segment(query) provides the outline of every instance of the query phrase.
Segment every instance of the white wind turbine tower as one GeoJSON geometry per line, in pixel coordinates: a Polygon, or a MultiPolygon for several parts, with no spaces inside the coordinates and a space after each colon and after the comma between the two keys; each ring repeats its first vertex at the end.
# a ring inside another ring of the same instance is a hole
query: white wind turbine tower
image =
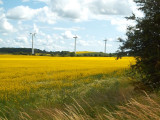
{"type": "Polygon", "coordinates": [[[76,35],[73,37],[75,40],[75,48],[74,51],[76,55],[76,41],[78,37],[76,35]]]}
{"type": "Polygon", "coordinates": [[[105,41],[105,48],[104,53],[106,53],[106,51],[107,39],[103,40],[105,41]]]}
{"type": "Polygon", "coordinates": [[[37,33],[30,33],[32,37],[32,55],[34,55],[34,45],[33,47],[34,41],[33,40],[36,34],[37,33]]]}

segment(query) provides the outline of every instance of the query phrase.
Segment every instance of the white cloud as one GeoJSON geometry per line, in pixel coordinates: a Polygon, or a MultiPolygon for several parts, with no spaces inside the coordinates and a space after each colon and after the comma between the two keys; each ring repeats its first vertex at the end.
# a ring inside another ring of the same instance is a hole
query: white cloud
{"type": "Polygon", "coordinates": [[[79,39],[77,43],[81,46],[90,46],[91,45],[90,41],[80,40],[79,39]]]}
{"type": "Polygon", "coordinates": [[[0,8],[0,32],[4,33],[13,32],[14,30],[12,24],[8,22],[8,19],[7,21],[6,17],[4,13],[4,9],[2,8],[0,8]]]}
{"type": "Polygon", "coordinates": [[[62,18],[66,18],[71,19],[77,21],[81,21],[91,19],[100,19],[99,16],[103,16],[107,17],[107,15],[127,15],[131,13],[131,9],[129,5],[129,1],[127,0],[120,0],[122,1],[116,0],[81,0],[50,0],[50,6],[53,12],[57,13],[58,16],[62,18]]]}
{"type": "Polygon", "coordinates": [[[14,8],[13,8],[9,10],[8,9],[7,15],[6,13],[7,18],[12,19],[21,19],[24,20],[22,19],[26,20],[25,19],[29,20],[29,19],[33,18],[33,17],[36,13],[36,11],[35,10],[30,8],[27,6],[18,6],[14,8]]]}
{"type": "Polygon", "coordinates": [[[47,4],[49,4],[49,1],[51,0],[33,0],[36,2],[43,2],[47,4]]]}
{"type": "Polygon", "coordinates": [[[18,6],[9,10],[7,13],[7,18],[13,19],[30,20],[34,18],[35,21],[48,23],[49,24],[53,24],[57,21],[61,19],[66,19],[66,18],[70,20],[77,21],[77,22],[84,21],[92,19],[101,20],[105,20],[109,18],[111,14],[112,15],[120,15],[124,16],[129,15],[133,12],[131,11],[136,11],[136,13],[140,15],[140,13],[137,9],[136,5],[134,4],[132,0],[120,0],[122,1],[116,0],[70,0],[33,0],[35,1],[44,2],[49,6],[45,6],[41,8],[35,9],[33,9],[27,6],[18,6]]]}
{"type": "Polygon", "coordinates": [[[53,44],[53,46],[51,46],[49,50],[54,51],[64,51],[66,48],[64,46],[53,44]]]}
{"type": "Polygon", "coordinates": [[[40,8],[35,10],[37,13],[35,17],[36,19],[36,21],[38,21],[50,24],[54,24],[58,18],[59,17],[46,6],[42,8],[40,8]]]}
{"type": "Polygon", "coordinates": [[[65,33],[62,33],[63,38],[66,39],[73,39],[74,35],[70,32],[72,31],[65,31],[65,33]]]}
{"type": "Polygon", "coordinates": [[[80,4],[78,0],[66,0],[68,1],[64,0],[51,0],[51,6],[52,4],[51,8],[52,6],[52,11],[57,13],[59,16],[69,18],[79,18],[81,11],[80,13],[81,9],[80,4]]]}
{"type": "Polygon", "coordinates": [[[61,44],[65,44],[65,42],[64,41],[60,41],[61,44]]]}
{"type": "Polygon", "coordinates": [[[121,32],[125,32],[127,27],[127,20],[123,18],[115,18],[111,20],[111,24],[114,25],[118,26],[117,27],[117,30],[121,32]]]}
{"type": "Polygon", "coordinates": [[[2,33],[3,36],[7,36],[9,34],[7,33],[2,33]]]}
{"type": "Polygon", "coordinates": [[[50,24],[54,24],[57,18],[58,18],[55,13],[53,13],[47,6],[41,7],[43,8],[33,9],[27,6],[18,6],[14,8],[13,8],[9,10],[8,10],[6,15],[8,19],[26,20],[33,20],[34,17],[34,21],[47,23],[50,24]]]}
{"type": "Polygon", "coordinates": [[[62,47],[63,42],[62,44],[62,41],[59,41],[58,36],[56,39],[55,37],[48,34],[47,34],[44,36],[42,36],[38,34],[37,37],[37,39],[35,39],[35,47],[43,50],[44,49],[50,51],[60,50],[64,50],[65,49],[63,45],[62,47]],[[60,44],[60,45],[58,44],[59,42],[60,44]]]}
{"type": "Polygon", "coordinates": [[[31,0],[22,0],[22,2],[29,2],[31,0]]]}
{"type": "Polygon", "coordinates": [[[39,29],[35,23],[33,26],[33,32],[38,33],[39,31],[39,29]]]}
{"type": "Polygon", "coordinates": [[[112,17],[114,16],[108,18],[108,20],[112,23],[110,24],[116,26],[117,31],[125,33],[127,29],[127,26],[134,25],[135,25],[135,22],[133,21],[129,21],[126,19],[122,17],[118,16],[116,16],[112,17]]]}
{"type": "Polygon", "coordinates": [[[3,18],[5,19],[1,19],[0,21],[1,25],[0,28],[6,31],[9,31],[7,32],[13,31],[13,26],[6,20],[8,19],[3,18]]]}
{"type": "Polygon", "coordinates": [[[129,0],[129,2],[130,8],[131,8],[133,13],[138,17],[144,17],[144,15],[142,11],[138,10],[139,7],[137,6],[135,2],[132,1],[134,0],[129,0]]]}
{"type": "Polygon", "coordinates": [[[60,18],[64,19],[65,18],[76,21],[88,20],[88,16],[90,11],[89,10],[87,6],[84,4],[87,3],[83,0],[60,0],[62,1],[58,0],[51,0],[50,6],[53,12],[57,14],[60,18]]]}
{"type": "Polygon", "coordinates": [[[73,31],[84,30],[86,28],[80,27],[73,27],[69,28],[57,27],[52,28],[55,30],[64,31],[73,31]]]}
{"type": "Polygon", "coordinates": [[[130,13],[131,11],[130,12],[130,7],[128,5],[128,0],[120,0],[122,1],[118,0],[95,0],[88,5],[90,10],[91,11],[95,14],[108,15],[126,15],[130,13]]]}
{"type": "Polygon", "coordinates": [[[0,0],[0,5],[4,4],[3,3],[3,2],[4,1],[0,0]]]}
{"type": "Polygon", "coordinates": [[[0,42],[4,42],[3,41],[0,37],[0,42]]]}
{"type": "Polygon", "coordinates": [[[28,43],[28,38],[25,36],[20,36],[16,38],[15,41],[15,42],[22,43],[24,44],[25,42],[25,44],[28,43]]]}
{"type": "MultiPolygon", "coordinates": [[[[144,15],[138,10],[136,4],[132,1],[134,0],[66,0],[50,0],[50,4],[49,2],[48,4],[52,11],[53,12],[59,17],[57,18],[73,20],[78,22],[83,21],[95,19],[96,20],[106,20],[110,18],[111,16],[116,15],[124,17],[127,16],[131,15],[132,12],[136,13],[138,17],[144,15]]],[[[123,30],[125,29],[123,26],[123,30]]],[[[121,27],[122,29],[122,26],[121,27]]]]}

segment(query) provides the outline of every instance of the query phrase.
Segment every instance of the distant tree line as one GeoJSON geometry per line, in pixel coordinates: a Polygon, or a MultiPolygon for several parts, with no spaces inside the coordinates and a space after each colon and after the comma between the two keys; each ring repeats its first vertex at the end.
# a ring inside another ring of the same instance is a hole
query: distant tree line
{"type": "MultiPolygon", "coordinates": [[[[32,49],[30,48],[0,48],[0,54],[9,54],[22,55],[31,55],[31,53],[32,49]]],[[[39,49],[35,49],[35,53],[46,53],[46,52],[44,49],[43,51],[39,49]]]]}
{"type": "Polygon", "coordinates": [[[115,53],[111,53],[107,54],[109,53],[97,52],[92,52],[90,53],[86,53],[76,54],[77,57],[117,57],[117,54],[115,53]]]}
{"type": "MultiPolygon", "coordinates": [[[[108,53],[110,54],[106,53],[108,54],[101,52],[93,52],[87,53],[75,54],[74,52],[66,51],[48,51],[50,52],[43,50],[37,49],[33,49],[35,50],[35,55],[42,56],[55,56],[59,57],[57,56],[64,57],[75,57],[73,56],[78,57],[117,57],[117,53],[108,53]]],[[[31,55],[31,53],[32,49],[30,48],[0,48],[0,54],[7,54],[22,55],[31,55]]],[[[126,56],[128,55],[123,55],[126,56]]]]}

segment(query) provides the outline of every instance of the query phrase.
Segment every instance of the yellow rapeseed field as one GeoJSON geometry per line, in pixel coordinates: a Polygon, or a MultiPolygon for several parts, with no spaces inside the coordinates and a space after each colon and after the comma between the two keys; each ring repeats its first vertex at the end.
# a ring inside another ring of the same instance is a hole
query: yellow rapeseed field
{"type": "Polygon", "coordinates": [[[93,53],[95,52],[85,51],[77,51],[76,54],[82,54],[89,53],[93,53]]]}
{"type": "MultiPolygon", "coordinates": [[[[134,63],[134,59],[130,57],[123,57],[125,58],[118,60],[114,60],[117,58],[109,57],[60,57],[38,56],[33,56],[11,55],[0,55],[0,99],[3,100],[9,100],[10,96],[15,95],[21,92],[25,92],[25,97],[26,97],[28,93],[29,95],[31,90],[46,89],[50,88],[56,90],[56,89],[60,89],[63,87],[73,87],[75,81],[76,83],[81,82],[83,81],[78,81],[82,78],[85,78],[85,77],[100,74],[104,74],[112,72],[121,69],[128,68],[131,63],[134,63]]],[[[82,82],[86,82],[90,81],[90,79],[87,79],[82,82]]]]}

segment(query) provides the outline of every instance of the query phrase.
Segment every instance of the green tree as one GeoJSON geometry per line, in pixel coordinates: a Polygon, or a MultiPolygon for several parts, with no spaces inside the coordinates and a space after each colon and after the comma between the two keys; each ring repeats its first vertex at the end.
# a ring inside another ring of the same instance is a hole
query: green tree
{"type": "Polygon", "coordinates": [[[134,26],[129,26],[126,34],[127,38],[128,39],[124,40],[120,38],[119,40],[123,43],[121,47],[120,46],[119,56],[126,55],[130,55],[135,56],[135,57],[137,60],[136,64],[137,65],[133,66],[145,74],[146,77],[142,80],[146,85],[150,85],[154,87],[155,88],[160,87],[160,0],[134,0],[135,3],[139,6],[139,10],[140,10],[144,13],[144,17],[137,17],[133,14],[132,16],[127,18],[128,20],[132,20],[136,22],[136,25],[134,26]]]}

